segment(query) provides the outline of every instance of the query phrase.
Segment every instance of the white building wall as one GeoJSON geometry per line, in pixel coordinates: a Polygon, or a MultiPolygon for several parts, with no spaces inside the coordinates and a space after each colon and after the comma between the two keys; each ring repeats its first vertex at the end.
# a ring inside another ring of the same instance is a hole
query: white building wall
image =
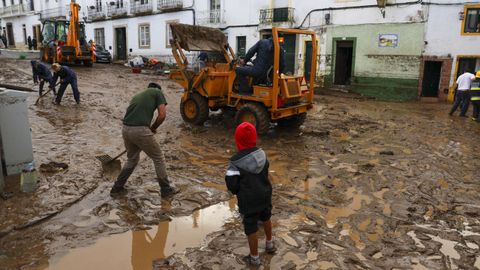
{"type": "Polygon", "coordinates": [[[105,38],[105,48],[111,52],[115,57],[115,28],[122,27],[126,27],[127,37],[127,52],[128,56],[142,55],[145,56],[158,56],[171,55],[171,48],[167,46],[166,26],[167,22],[176,20],[180,23],[191,24],[193,23],[193,18],[190,11],[180,11],[182,12],[166,13],[152,15],[101,21],[87,24],[86,29],[87,39],[94,39],[94,29],[99,28],[104,28],[105,38]],[[140,48],[139,43],[139,24],[150,24],[150,48],[140,48]]]}
{"type": "MultiPolygon", "coordinates": [[[[457,5],[430,5],[425,8],[428,15],[428,21],[426,25],[425,42],[426,43],[424,55],[445,57],[449,56],[453,58],[453,65],[451,75],[451,82],[452,84],[455,77],[455,66],[459,56],[467,56],[467,55],[480,57],[480,34],[467,36],[468,35],[462,35],[462,28],[463,20],[460,19],[460,12],[464,12],[464,4],[457,5]]],[[[441,0],[437,1],[447,3],[452,1],[441,0]]],[[[472,2],[464,2],[467,4],[472,4],[472,2]]],[[[480,69],[479,65],[476,69],[480,69]]]]}
{"type": "Polygon", "coordinates": [[[459,13],[464,11],[464,5],[457,5],[453,6],[428,6],[428,18],[429,20],[426,26],[426,31],[425,40],[428,44],[425,47],[425,55],[431,55],[446,56],[450,54],[451,56],[462,55],[480,55],[480,34],[475,36],[467,36],[461,35],[463,21],[459,19],[459,13]]]}

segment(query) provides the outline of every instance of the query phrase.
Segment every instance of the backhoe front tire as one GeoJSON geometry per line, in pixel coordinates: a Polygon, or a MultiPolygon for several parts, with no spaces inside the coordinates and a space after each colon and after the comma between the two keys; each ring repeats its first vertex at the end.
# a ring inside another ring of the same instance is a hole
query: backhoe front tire
{"type": "Polygon", "coordinates": [[[182,118],[185,122],[190,123],[196,125],[202,125],[208,119],[209,113],[208,103],[206,98],[197,93],[193,93],[184,101],[180,103],[180,110],[182,118]]]}
{"type": "Polygon", "coordinates": [[[256,128],[258,134],[263,135],[267,133],[270,127],[270,116],[267,110],[264,105],[257,103],[250,102],[244,105],[238,110],[235,116],[235,121],[237,125],[238,125],[244,122],[249,122],[253,124],[256,128]]]}

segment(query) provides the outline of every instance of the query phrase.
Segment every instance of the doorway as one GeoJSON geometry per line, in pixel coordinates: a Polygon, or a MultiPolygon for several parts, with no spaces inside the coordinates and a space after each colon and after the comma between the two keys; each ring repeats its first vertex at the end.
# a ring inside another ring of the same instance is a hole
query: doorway
{"type": "Polygon", "coordinates": [[[24,45],[28,45],[27,31],[25,25],[23,25],[22,29],[23,27],[23,29],[24,45]]]}
{"type": "Polygon", "coordinates": [[[116,56],[117,60],[127,60],[127,56],[126,37],[126,30],[125,26],[120,28],[115,28],[115,42],[116,40],[115,48],[116,56]]]}
{"type": "Polygon", "coordinates": [[[457,73],[455,78],[457,78],[461,75],[466,72],[469,72],[473,74],[475,73],[477,64],[477,59],[475,58],[463,58],[463,57],[458,59],[458,66],[457,73]]]}
{"type": "Polygon", "coordinates": [[[304,71],[304,76],[306,81],[309,82],[310,80],[311,71],[312,57],[312,41],[306,41],[305,44],[305,48],[304,71]]]}
{"type": "MultiPolygon", "coordinates": [[[[284,43],[280,44],[284,51],[285,65],[285,69],[283,72],[287,75],[291,75],[295,74],[296,52],[296,43],[297,35],[295,34],[284,34],[280,36],[284,36],[284,43]]],[[[262,39],[267,39],[272,37],[272,35],[271,31],[266,31],[260,34],[262,39]]]]}
{"type": "Polygon", "coordinates": [[[289,35],[284,35],[284,42],[282,46],[285,51],[285,68],[284,73],[287,74],[295,74],[294,69],[295,71],[295,61],[296,41],[296,36],[295,34],[291,34],[289,35]]]}
{"type": "Polygon", "coordinates": [[[354,42],[350,40],[337,40],[335,46],[336,52],[335,57],[335,61],[334,84],[336,85],[349,85],[352,74],[353,55],[354,47],[354,42]]]}
{"type": "Polygon", "coordinates": [[[7,23],[6,26],[8,42],[8,46],[11,47],[15,47],[15,43],[13,29],[12,23],[7,23]]]}
{"type": "Polygon", "coordinates": [[[441,73],[442,66],[442,62],[438,61],[425,61],[424,66],[424,70],[422,88],[422,97],[438,97],[439,88],[441,73]]]}

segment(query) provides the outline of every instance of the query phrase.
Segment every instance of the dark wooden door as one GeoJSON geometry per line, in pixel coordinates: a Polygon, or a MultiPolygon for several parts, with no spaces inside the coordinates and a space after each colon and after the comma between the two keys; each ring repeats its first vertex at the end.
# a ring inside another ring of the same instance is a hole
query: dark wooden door
{"type": "Polygon", "coordinates": [[[310,80],[311,71],[312,57],[312,42],[307,40],[306,45],[304,64],[304,72],[306,81],[309,82],[310,80]]]}
{"type": "Polygon", "coordinates": [[[284,71],[285,74],[289,73],[291,74],[295,74],[294,70],[295,68],[295,60],[296,40],[296,36],[297,35],[294,34],[290,35],[284,35],[284,42],[282,46],[285,51],[285,65],[286,67],[284,71]]]}
{"type": "Polygon", "coordinates": [[[459,58],[457,74],[456,78],[457,78],[461,75],[466,72],[471,72],[469,73],[475,74],[476,69],[475,71],[476,63],[477,59],[475,58],[459,58]]]}
{"type": "Polygon", "coordinates": [[[12,47],[16,46],[15,45],[14,35],[13,31],[13,27],[11,23],[7,23],[7,31],[8,45],[12,47]]]}
{"type": "Polygon", "coordinates": [[[334,84],[339,85],[345,85],[350,84],[350,79],[352,74],[353,52],[353,41],[337,41],[336,44],[335,67],[335,71],[334,84]]]}
{"type": "Polygon", "coordinates": [[[441,73],[442,62],[434,61],[425,61],[424,67],[424,71],[422,87],[422,97],[438,97],[438,93],[441,73]]]}
{"type": "Polygon", "coordinates": [[[116,52],[117,60],[127,60],[127,56],[126,37],[126,28],[115,28],[116,42],[116,52]]]}

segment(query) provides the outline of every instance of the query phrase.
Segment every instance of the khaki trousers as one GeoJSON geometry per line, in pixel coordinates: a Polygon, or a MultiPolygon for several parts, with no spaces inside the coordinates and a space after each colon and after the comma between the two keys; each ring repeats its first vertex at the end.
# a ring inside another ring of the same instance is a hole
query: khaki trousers
{"type": "Polygon", "coordinates": [[[154,138],[154,134],[149,127],[143,126],[129,126],[123,125],[122,134],[124,140],[124,144],[127,151],[127,157],[128,159],[125,165],[122,169],[114,185],[118,187],[123,187],[131,174],[132,174],[139,161],[140,153],[143,150],[153,161],[159,184],[161,189],[168,188],[170,187],[170,185],[166,171],[164,155],[159,145],[154,138]]]}

